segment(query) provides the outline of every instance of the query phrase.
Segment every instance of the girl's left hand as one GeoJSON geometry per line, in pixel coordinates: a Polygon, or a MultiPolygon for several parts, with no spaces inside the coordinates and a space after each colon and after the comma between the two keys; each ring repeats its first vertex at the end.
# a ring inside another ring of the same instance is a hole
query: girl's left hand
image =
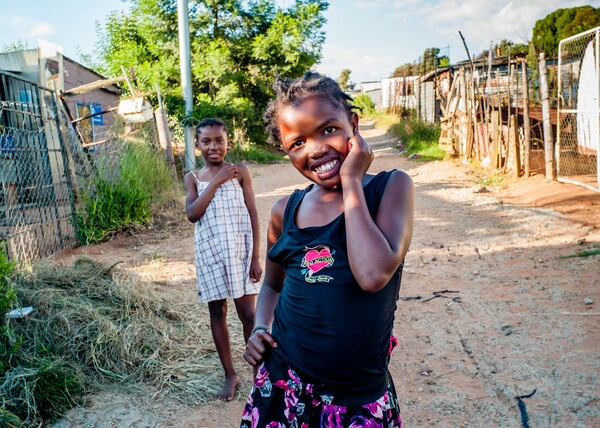
{"type": "Polygon", "coordinates": [[[250,278],[253,283],[259,282],[262,275],[262,267],[260,262],[261,261],[252,259],[251,261],[249,274],[250,278]]]}
{"type": "Polygon", "coordinates": [[[364,138],[356,131],[353,137],[348,140],[348,144],[349,152],[340,169],[340,176],[343,182],[345,176],[348,178],[354,177],[358,177],[361,179],[365,175],[371,164],[374,158],[374,154],[371,148],[364,138]]]}

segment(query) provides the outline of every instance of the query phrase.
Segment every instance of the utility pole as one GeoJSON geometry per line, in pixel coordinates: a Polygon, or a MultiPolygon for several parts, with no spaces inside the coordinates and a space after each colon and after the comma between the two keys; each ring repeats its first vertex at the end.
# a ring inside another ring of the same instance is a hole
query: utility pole
{"type": "Polygon", "coordinates": [[[181,79],[183,96],[185,104],[185,119],[184,126],[185,148],[185,167],[186,171],[191,171],[195,169],[196,165],[194,142],[195,137],[193,128],[189,125],[189,121],[193,108],[192,88],[191,79],[191,67],[189,25],[188,8],[188,0],[178,0],[177,4],[178,8],[178,25],[181,79]]]}

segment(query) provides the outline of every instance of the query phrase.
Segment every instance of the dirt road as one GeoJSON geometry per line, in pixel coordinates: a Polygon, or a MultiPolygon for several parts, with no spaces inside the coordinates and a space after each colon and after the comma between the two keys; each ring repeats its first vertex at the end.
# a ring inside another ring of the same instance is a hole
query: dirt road
{"type": "MultiPolygon", "coordinates": [[[[413,241],[406,260],[395,327],[399,341],[391,365],[406,426],[520,427],[524,408],[531,426],[600,426],[600,307],[600,256],[564,258],[600,244],[600,195],[586,195],[586,205],[578,208],[579,216],[567,215],[548,208],[535,208],[510,204],[524,201],[533,194],[519,183],[519,194],[511,198],[510,189],[498,195],[471,181],[466,168],[451,162],[415,163],[399,156],[390,140],[379,131],[365,126],[362,131],[377,152],[371,172],[394,168],[407,170],[416,186],[416,221],[413,241]],[[523,399],[520,411],[516,397],[533,393],[532,397],[523,399]]],[[[188,407],[162,401],[158,403],[138,393],[106,392],[90,399],[88,408],[76,409],[54,427],[167,427],[233,427],[238,424],[252,373],[239,356],[235,357],[245,379],[235,402],[188,407]]],[[[123,260],[123,267],[192,299],[195,287],[191,225],[175,237],[155,232],[149,239],[135,237],[76,250],[68,255],[87,254],[111,262],[123,260]]],[[[289,164],[251,167],[263,233],[266,229],[270,207],[277,198],[307,183],[289,164]]],[[[575,188],[552,184],[564,191],[578,192],[575,188]]],[[[563,207],[564,212],[577,205],[579,199],[563,207]]]]}

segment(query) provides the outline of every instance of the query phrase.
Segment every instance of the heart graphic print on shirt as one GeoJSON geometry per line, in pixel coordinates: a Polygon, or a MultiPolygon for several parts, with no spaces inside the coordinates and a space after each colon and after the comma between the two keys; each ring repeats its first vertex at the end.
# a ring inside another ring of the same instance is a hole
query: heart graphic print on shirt
{"type": "Polygon", "coordinates": [[[323,245],[319,245],[311,248],[309,247],[305,247],[306,254],[303,258],[301,267],[306,268],[301,271],[305,276],[305,280],[309,283],[324,282],[328,282],[333,279],[331,276],[317,274],[319,271],[330,266],[334,263],[333,252],[331,252],[328,246],[323,245]]]}

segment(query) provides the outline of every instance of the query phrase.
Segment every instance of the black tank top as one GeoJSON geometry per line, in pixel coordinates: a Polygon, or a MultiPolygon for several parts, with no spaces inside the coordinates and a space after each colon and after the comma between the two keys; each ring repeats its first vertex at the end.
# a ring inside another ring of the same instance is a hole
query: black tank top
{"type": "MultiPolygon", "coordinates": [[[[362,291],[351,272],[347,255],[345,221],[343,213],[328,225],[299,229],[295,223],[297,209],[304,197],[312,188],[312,184],[303,190],[297,190],[291,195],[285,210],[282,235],[269,251],[268,256],[270,260],[283,266],[286,273],[285,282],[276,307],[272,332],[278,343],[278,347],[273,349],[276,357],[286,362],[300,374],[302,380],[334,386],[339,389],[339,394],[349,397],[351,401],[377,400],[385,391],[389,348],[400,284],[402,264],[384,288],[375,294],[362,291]]],[[[374,218],[392,171],[378,173],[364,187],[366,200],[370,214],[374,218]]]]}

